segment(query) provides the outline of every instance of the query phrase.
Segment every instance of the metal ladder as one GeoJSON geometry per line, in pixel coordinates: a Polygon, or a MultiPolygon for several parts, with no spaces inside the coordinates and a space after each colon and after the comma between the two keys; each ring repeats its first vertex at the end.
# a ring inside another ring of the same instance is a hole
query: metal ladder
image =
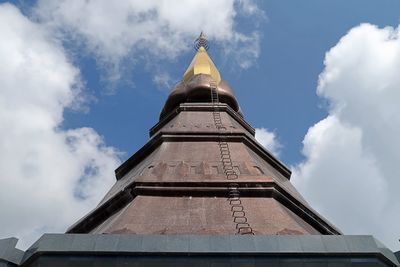
{"type": "MultiPolygon", "coordinates": [[[[238,180],[238,175],[235,170],[231,159],[231,155],[229,145],[225,140],[224,136],[220,134],[218,144],[220,152],[220,155],[224,173],[229,181],[228,186],[228,199],[231,209],[233,220],[236,226],[237,234],[243,235],[248,234],[254,235],[254,232],[247,219],[243,204],[240,197],[239,184],[233,181],[238,180]]],[[[222,123],[221,115],[218,104],[219,104],[219,98],[216,81],[210,81],[211,97],[211,101],[214,107],[213,112],[213,118],[215,126],[217,130],[226,130],[226,127],[222,123]]]]}

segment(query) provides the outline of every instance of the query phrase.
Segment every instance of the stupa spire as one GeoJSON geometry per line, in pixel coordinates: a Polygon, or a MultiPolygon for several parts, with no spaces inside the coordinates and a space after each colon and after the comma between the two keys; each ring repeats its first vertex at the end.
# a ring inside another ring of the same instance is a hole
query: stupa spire
{"type": "Polygon", "coordinates": [[[195,41],[194,46],[195,50],[197,51],[192,61],[187,69],[184,73],[182,80],[176,84],[169,95],[160,115],[160,120],[169,113],[176,109],[180,104],[194,102],[211,103],[210,85],[215,84],[217,89],[220,103],[224,103],[226,104],[241,116],[242,116],[238,102],[232,89],[226,81],[222,79],[219,71],[210,57],[207,52],[209,45],[205,34],[202,31],[199,36],[195,41]]]}
{"type": "Polygon", "coordinates": [[[191,63],[185,72],[183,76],[183,81],[186,82],[195,75],[200,74],[205,74],[209,75],[214,79],[217,84],[219,84],[221,80],[221,76],[217,68],[208,54],[207,51],[209,47],[205,34],[202,31],[199,36],[196,40],[194,45],[197,52],[193,59],[191,63]]]}

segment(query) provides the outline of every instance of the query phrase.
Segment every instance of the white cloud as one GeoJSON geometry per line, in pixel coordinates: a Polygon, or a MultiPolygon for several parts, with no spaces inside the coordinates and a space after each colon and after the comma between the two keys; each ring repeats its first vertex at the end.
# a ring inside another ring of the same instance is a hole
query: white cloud
{"type": "Polygon", "coordinates": [[[173,80],[169,73],[165,71],[159,71],[154,74],[153,81],[157,86],[160,90],[171,90],[173,84],[173,80]]]}
{"type": "Polygon", "coordinates": [[[241,9],[244,14],[248,15],[257,16],[263,18],[265,18],[265,13],[261,10],[258,7],[253,1],[249,0],[238,0],[237,2],[241,9]]]}
{"type": "Polygon", "coordinates": [[[256,128],[255,131],[255,137],[258,142],[264,147],[270,151],[273,155],[278,156],[280,151],[281,145],[277,139],[277,137],[275,133],[274,132],[270,132],[268,129],[264,128],[256,128]]]}
{"type": "Polygon", "coordinates": [[[260,39],[257,29],[257,23],[263,20],[266,15],[252,1],[226,0],[214,1],[194,0],[190,1],[170,0],[150,0],[112,1],[102,0],[98,1],[62,0],[58,1],[48,0],[39,0],[35,12],[40,21],[45,23],[54,30],[64,33],[76,41],[80,41],[87,50],[98,58],[100,63],[114,75],[112,79],[117,80],[121,78],[120,65],[125,62],[124,68],[141,59],[152,62],[164,59],[174,59],[177,55],[190,49],[193,41],[203,29],[209,38],[223,45],[227,57],[234,59],[235,63],[244,68],[250,67],[258,57],[260,49],[259,45],[260,39]],[[245,33],[237,31],[237,19],[238,15],[254,22],[253,29],[245,33]]]}
{"type": "Polygon", "coordinates": [[[320,211],[347,234],[372,234],[394,250],[399,250],[400,227],[398,227],[400,220],[400,170],[398,166],[400,159],[400,86],[400,43],[399,28],[386,27],[382,29],[370,24],[363,24],[354,28],[348,33],[326,54],[324,70],[320,76],[317,94],[329,102],[329,116],[310,128],[303,141],[305,160],[295,168],[292,180],[309,201],[320,211]]]}
{"type": "Polygon", "coordinates": [[[61,45],[54,40],[41,26],[30,21],[12,4],[0,4],[0,35],[3,40],[0,44],[0,178],[0,238],[14,236],[21,238],[20,246],[25,247],[38,238],[42,232],[64,231],[67,227],[95,205],[111,185],[114,178],[113,171],[119,162],[116,151],[112,148],[105,146],[104,141],[93,129],[83,128],[66,130],[62,130],[63,113],[65,109],[80,106],[82,98],[82,90],[79,70],[69,62],[61,45]]]}

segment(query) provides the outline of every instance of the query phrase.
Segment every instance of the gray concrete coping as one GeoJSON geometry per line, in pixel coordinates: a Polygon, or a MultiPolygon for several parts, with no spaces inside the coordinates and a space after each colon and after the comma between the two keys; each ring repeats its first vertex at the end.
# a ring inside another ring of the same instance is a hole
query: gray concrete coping
{"type": "Polygon", "coordinates": [[[21,250],[16,248],[16,243],[17,245],[18,239],[13,237],[12,238],[0,239],[0,262],[10,263],[15,265],[19,265],[25,253],[21,250]]]}
{"type": "Polygon", "coordinates": [[[369,236],[329,235],[306,235],[302,236],[288,235],[277,235],[249,236],[227,235],[214,236],[208,235],[138,235],[116,234],[103,235],[89,234],[45,234],[25,252],[22,262],[24,264],[42,255],[126,255],[169,255],[180,256],[203,255],[208,256],[212,255],[235,256],[261,256],[326,257],[372,257],[377,258],[389,266],[400,266],[394,253],[373,237],[369,236]]]}

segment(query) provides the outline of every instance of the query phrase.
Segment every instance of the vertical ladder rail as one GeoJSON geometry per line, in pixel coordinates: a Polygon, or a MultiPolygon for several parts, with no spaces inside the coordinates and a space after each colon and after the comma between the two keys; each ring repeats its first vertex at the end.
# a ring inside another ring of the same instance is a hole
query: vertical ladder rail
{"type": "MultiPolygon", "coordinates": [[[[227,144],[224,137],[221,134],[218,143],[223,170],[226,177],[230,182],[227,187],[228,191],[228,195],[227,199],[231,208],[233,220],[236,226],[237,234],[249,234],[254,235],[253,229],[248,222],[246,215],[245,210],[240,197],[239,184],[233,181],[238,180],[238,175],[235,170],[231,159],[231,155],[228,142],[227,144]]],[[[217,130],[226,130],[226,128],[222,123],[221,115],[218,104],[219,102],[219,98],[216,81],[210,81],[211,97],[211,101],[214,108],[212,113],[215,126],[217,130]]]]}

